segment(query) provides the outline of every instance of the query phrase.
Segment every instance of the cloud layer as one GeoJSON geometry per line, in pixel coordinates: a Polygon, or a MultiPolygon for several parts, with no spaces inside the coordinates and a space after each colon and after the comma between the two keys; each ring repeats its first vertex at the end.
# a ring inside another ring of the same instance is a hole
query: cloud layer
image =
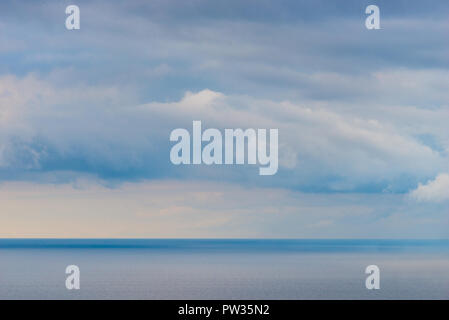
{"type": "MultiPolygon", "coordinates": [[[[374,112],[358,111],[356,105],[345,104],[346,110],[330,104],[311,102],[304,105],[286,101],[275,101],[238,95],[226,95],[206,89],[197,93],[187,92],[180,101],[138,104],[132,95],[115,87],[84,87],[58,88],[34,75],[21,78],[8,76],[0,78],[1,129],[0,172],[5,179],[12,179],[12,173],[17,173],[17,177],[61,171],[95,175],[103,179],[131,180],[178,176],[188,178],[194,176],[200,179],[236,179],[237,174],[243,182],[298,189],[304,191],[321,191],[406,192],[424,178],[429,178],[447,169],[448,134],[444,130],[445,123],[441,119],[448,110],[444,109],[432,110],[402,107],[386,109],[379,116],[374,112]],[[253,167],[229,168],[199,166],[192,168],[172,166],[168,159],[169,151],[173,144],[168,138],[171,130],[181,127],[191,130],[193,120],[202,120],[204,128],[278,128],[280,133],[280,173],[272,179],[261,182],[253,167]],[[421,123],[422,128],[410,128],[409,122],[421,123]],[[425,136],[433,137],[432,144],[426,142],[425,136]],[[400,111],[401,118],[394,117],[400,111]]],[[[403,85],[402,81],[397,81],[397,86],[403,85]]]]}
{"type": "Polygon", "coordinates": [[[126,183],[116,188],[105,187],[92,180],[80,179],[71,184],[41,184],[12,182],[0,184],[0,199],[2,206],[0,217],[0,237],[27,238],[49,237],[54,238],[74,237],[79,238],[224,238],[228,237],[239,238],[403,238],[418,237],[447,238],[449,222],[446,217],[447,212],[443,206],[432,208],[432,214],[425,213],[413,203],[404,202],[402,195],[382,194],[359,195],[339,194],[314,194],[288,191],[276,188],[248,188],[233,184],[195,181],[155,180],[138,183],[126,183]]]}
{"type": "Polygon", "coordinates": [[[143,231],[123,217],[103,235],[169,235],[169,224],[180,226],[198,219],[198,225],[179,229],[182,235],[280,236],[283,229],[289,236],[363,236],[362,225],[374,224],[367,234],[376,237],[376,229],[388,230],[377,234],[393,236],[396,229],[402,236],[431,236],[436,225],[447,226],[447,172],[449,172],[449,34],[448,1],[434,1],[431,6],[421,1],[376,1],[381,10],[381,30],[365,30],[365,7],[370,1],[77,1],[81,9],[81,30],[73,32],[65,30],[65,8],[71,1],[3,1],[0,4],[0,184],[8,211],[22,218],[13,219],[1,211],[3,234],[26,229],[25,233],[52,233],[51,217],[66,232],[69,227],[66,220],[74,211],[59,220],[60,205],[52,207],[63,196],[58,188],[73,194],[80,179],[89,179],[105,188],[103,202],[110,201],[116,208],[83,199],[78,211],[89,212],[89,205],[95,203],[98,222],[109,212],[120,217],[130,205],[139,217],[150,216],[163,233],[143,231]],[[173,166],[169,160],[170,132],[177,127],[191,129],[192,120],[201,120],[204,128],[279,128],[280,167],[276,176],[259,177],[257,166],[173,166]],[[191,188],[219,188],[215,184],[226,183],[228,198],[236,198],[233,208],[218,198],[215,207],[171,199],[170,187],[158,189],[146,186],[171,181],[178,195],[191,188]],[[6,201],[15,183],[25,183],[24,191],[55,189],[44,202],[6,201]],[[30,218],[32,224],[36,217],[48,217],[49,229],[29,228],[19,219],[30,218]],[[140,193],[154,192],[170,205],[146,204],[140,193]],[[326,208],[316,209],[311,205],[339,197],[326,208]],[[265,210],[289,217],[266,219],[265,210]],[[239,193],[260,200],[246,203],[239,193]],[[25,210],[40,208],[34,219],[25,210]]]}

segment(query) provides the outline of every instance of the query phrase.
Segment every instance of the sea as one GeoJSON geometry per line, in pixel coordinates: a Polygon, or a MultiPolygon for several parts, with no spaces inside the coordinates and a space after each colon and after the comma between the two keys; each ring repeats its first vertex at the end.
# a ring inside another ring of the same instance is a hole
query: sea
{"type": "Polygon", "coordinates": [[[340,240],[330,239],[321,240],[301,239],[157,239],[0,239],[0,299],[195,299],[351,299],[449,299],[449,240],[340,240]],[[80,289],[67,290],[66,285],[66,268],[70,265],[78,266],[80,273],[80,289]],[[380,271],[380,289],[366,289],[366,266],[377,265],[380,271]]]}

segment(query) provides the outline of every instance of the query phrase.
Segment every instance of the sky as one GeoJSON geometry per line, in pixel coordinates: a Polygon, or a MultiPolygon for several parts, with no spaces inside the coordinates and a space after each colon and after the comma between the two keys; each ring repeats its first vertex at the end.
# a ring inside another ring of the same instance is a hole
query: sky
{"type": "Polygon", "coordinates": [[[45,237],[116,238],[449,238],[449,9],[448,1],[339,1],[207,0],[49,1],[5,0],[0,3],[0,237],[33,238],[45,237]],[[204,128],[275,128],[279,130],[279,171],[273,176],[260,176],[255,165],[173,165],[170,161],[170,132],[179,127],[191,131],[193,120],[201,120],[204,128]],[[78,4],[81,14],[81,30],[65,29],[65,7],[78,4]],[[367,30],[365,8],[373,3],[380,8],[380,30],[367,30]]]}

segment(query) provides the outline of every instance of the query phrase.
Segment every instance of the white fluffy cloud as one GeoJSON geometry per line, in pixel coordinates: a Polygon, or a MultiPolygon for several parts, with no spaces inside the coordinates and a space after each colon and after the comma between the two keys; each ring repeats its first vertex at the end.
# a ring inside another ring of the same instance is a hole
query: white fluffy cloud
{"type": "Polygon", "coordinates": [[[280,166],[292,170],[290,180],[284,176],[284,182],[289,185],[295,178],[299,185],[305,180],[316,180],[324,184],[326,188],[336,190],[351,190],[362,184],[390,183],[384,188],[400,189],[404,190],[405,186],[400,186],[402,176],[414,177],[418,181],[426,177],[434,176],[438,172],[446,169],[447,163],[445,154],[436,150],[416,137],[423,133],[427,133],[443,144],[442,148],[447,150],[447,135],[443,129],[444,124],[440,121],[442,114],[441,110],[428,110],[418,113],[415,108],[396,107],[386,108],[380,114],[351,109],[341,110],[328,103],[306,105],[296,102],[263,100],[245,96],[228,96],[208,90],[204,90],[195,94],[189,93],[178,102],[169,104],[163,103],[152,103],[141,106],[142,109],[151,110],[152,114],[162,114],[178,126],[190,128],[192,120],[203,120],[203,127],[278,128],[280,136],[280,166]],[[409,123],[429,122],[433,118],[433,129],[422,125],[413,130],[409,123]],[[339,177],[334,181],[324,181],[328,176],[339,177]],[[426,119],[422,117],[425,111],[426,119]]]}
{"type": "Polygon", "coordinates": [[[429,181],[425,184],[421,184],[414,190],[409,194],[412,198],[420,202],[441,202],[449,200],[449,174],[445,173],[441,173],[433,180],[429,181]]]}

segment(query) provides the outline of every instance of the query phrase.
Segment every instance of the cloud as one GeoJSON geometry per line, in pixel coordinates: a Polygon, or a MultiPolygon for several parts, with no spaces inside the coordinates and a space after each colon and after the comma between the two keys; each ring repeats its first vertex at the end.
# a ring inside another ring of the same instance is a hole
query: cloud
{"type": "Polygon", "coordinates": [[[6,236],[201,237],[418,237],[447,236],[447,204],[438,187],[445,174],[411,192],[416,202],[403,201],[405,193],[442,172],[449,172],[449,132],[446,127],[449,114],[449,44],[446,40],[449,29],[446,0],[436,1],[430,6],[422,1],[410,1],[406,8],[399,2],[379,0],[382,30],[371,32],[364,28],[364,4],[359,1],[248,1],[230,0],[223,4],[204,0],[130,1],[80,0],[82,27],[78,32],[68,32],[64,27],[66,1],[22,2],[0,1],[0,182],[0,235],[6,236]],[[173,166],[169,160],[169,132],[176,128],[191,128],[192,120],[201,120],[204,128],[279,128],[280,166],[277,174],[267,179],[257,176],[257,166],[173,166]],[[85,178],[100,182],[83,184],[80,180],[85,178]]]}
{"type": "Polygon", "coordinates": [[[449,200],[449,174],[445,173],[440,173],[434,180],[430,180],[425,184],[420,183],[418,187],[414,190],[410,192],[410,197],[419,202],[443,202],[449,200]]]}
{"type": "MultiPolygon", "coordinates": [[[[69,34],[62,23],[66,2],[49,1],[44,4],[23,3],[12,1],[2,1],[0,37],[1,73],[11,72],[22,75],[29,71],[47,75],[51,74],[61,82],[79,81],[94,84],[131,84],[140,90],[141,94],[161,101],[177,98],[187,90],[197,91],[207,88],[226,93],[243,94],[274,99],[289,99],[304,97],[352,98],[359,95],[358,90],[366,91],[364,76],[368,73],[396,68],[413,69],[448,69],[448,44],[445,40],[448,29],[445,1],[435,1],[431,9],[416,1],[411,1],[405,10],[403,4],[384,1],[378,3],[382,12],[382,31],[369,33],[364,26],[364,4],[357,1],[348,1],[342,4],[337,1],[319,1],[312,4],[302,1],[247,1],[228,1],[226,6],[202,0],[185,2],[177,0],[162,2],[96,0],[79,2],[82,12],[83,29],[69,34]],[[341,83],[342,92],[338,92],[339,82],[325,90],[327,83],[320,86],[320,81],[335,77],[332,73],[357,75],[356,81],[341,83]],[[305,77],[318,71],[322,74],[307,82],[305,77]]],[[[422,98],[420,91],[408,90],[412,97],[422,98]]]]}
{"type": "Polygon", "coordinates": [[[125,181],[156,178],[203,179],[220,179],[251,185],[273,186],[305,191],[336,192],[406,192],[418,183],[448,170],[449,136],[445,121],[449,115],[448,48],[446,37],[448,26],[444,1],[436,1],[432,10],[418,1],[413,1],[405,10],[401,4],[380,1],[383,31],[369,33],[364,27],[364,7],[358,2],[318,2],[313,5],[296,1],[228,2],[226,6],[201,0],[185,3],[176,0],[164,1],[80,1],[83,28],[77,32],[67,32],[62,22],[66,3],[49,1],[44,5],[5,1],[1,3],[0,57],[4,63],[0,67],[0,180],[38,180],[48,176],[73,177],[79,175],[94,175],[104,179],[125,181]],[[202,120],[206,127],[278,128],[280,132],[280,171],[272,179],[258,180],[250,168],[173,168],[167,160],[170,145],[167,138],[172,129],[182,127],[189,128],[192,120],[202,120]]]}
{"type": "Polygon", "coordinates": [[[79,179],[72,184],[39,184],[27,182],[4,182],[0,184],[0,200],[2,207],[0,218],[0,237],[27,238],[47,237],[52,238],[203,238],[349,238],[372,238],[435,237],[447,235],[447,223],[441,220],[448,212],[443,208],[437,208],[432,215],[423,216],[417,208],[405,202],[402,195],[380,194],[315,194],[272,188],[247,188],[240,185],[218,182],[162,180],[142,181],[138,183],[125,183],[113,188],[104,186],[104,181],[93,179],[79,179]]]}
{"type": "Polygon", "coordinates": [[[261,185],[322,192],[337,191],[380,192],[385,189],[394,192],[406,192],[414,184],[447,169],[448,136],[442,116],[446,109],[429,110],[401,107],[384,108],[383,112],[365,110],[357,105],[342,106],[307,100],[303,103],[291,101],[277,101],[239,95],[228,95],[207,89],[196,92],[188,92],[178,101],[141,103],[132,91],[112,86],[58,86],[35,75],[29,75],[22,78],[11,76],[0,77],[0,176],[8,180],[35,179],[36,173],[69,172],[98,176],[103,179],[128,181],[138,179],[178,177],[182,179],[222,179],[252,185],[261,185]],[[168,160],[171,144],[168,138],[174,128],[191,128],[193,120],[201,120],[204,128],[277,128],[280,134],[280,171],[271,179],[261,180],[257,178],[256,169],[249,166],[239,167],[174,167],[168,160]],[[431,135],[432,145],[427,144],[423,134],[431,135]],[[414,123],[421,123],[420,127],[410,127],[414,123]]]}

